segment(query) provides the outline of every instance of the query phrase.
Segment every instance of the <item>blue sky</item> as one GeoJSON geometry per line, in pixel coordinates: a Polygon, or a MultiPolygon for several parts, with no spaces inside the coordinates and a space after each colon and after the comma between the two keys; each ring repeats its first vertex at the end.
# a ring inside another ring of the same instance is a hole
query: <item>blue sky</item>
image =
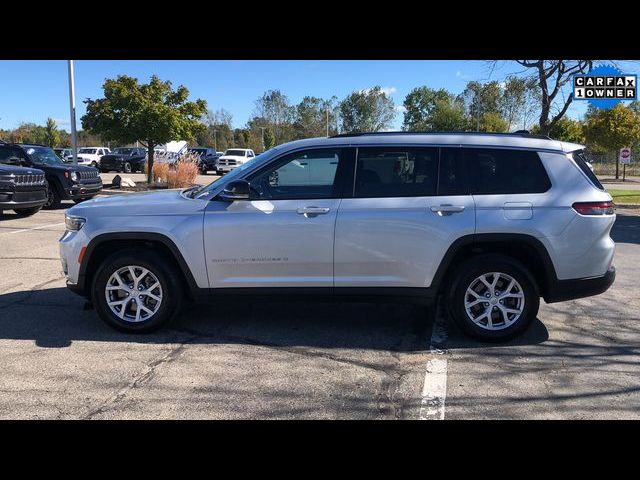
{"type": "MultiPolygon", "coordinates": [[[[132,61],[80,60],[75,62],[77,121],[80,130],[80,118],[84,113],[83,99],[101,97],[103,79],[125,74],[136,77],[141,81],[147,81],[153,73],[162,79],[185,85],[193,98],[204,98],[212,110],[224,108],[232,113],[234,127],[243,127],[254,109],[254,101],[266,90],[279,89],[287,95],[292,103],[298,103],[306,94],[326,98],[336,95],[340,100],[352,91],[379,85],[387,89],[397,106],[401,105],[406,94],[414,87],[425,85],[434,88],[445,88],[455,93],[461,92],[469,80],[501,80],[508,74],[521,71],[515,62],[501,61],[493,72],[487,62],[474,60],[436,61],[333,61],[311,60],[254,61],[156,60],[132,61]]],[[[0,128],[15,128],[22,122],[45,123],[47,117],[55,118],[60,128],[69,129],[69,108],[67,74],[67,62],[62,60],[0,61],[0,128]]],[[[586,109],[586,102],[574,102],[569,113],[571,117],[580,117],[586,109]]],[[[638,64],[622,62],[624,73],[640,73],[638,64]]],[[[394,127],[400,129],[403,114],[398,111],[394,127]]]]}

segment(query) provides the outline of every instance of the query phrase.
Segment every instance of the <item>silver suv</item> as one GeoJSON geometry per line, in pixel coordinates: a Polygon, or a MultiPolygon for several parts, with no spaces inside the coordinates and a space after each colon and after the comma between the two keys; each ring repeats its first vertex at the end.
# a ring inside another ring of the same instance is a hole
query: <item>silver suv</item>
{"type": "Polygon", "coordinates": [[[451,316],[463,330],[482,340],[503,340],[522,332],[537,315],[540,296],[550,303],[603,293],[614,281],[616,271],[612,265],[615,246],[609,234],[615,219],[613,201],[586,164],[581,146],[527,134],[448,134],[381,133],[344,135],[296,141],[272,148],[205,187],[95,199],[72,207],[66,217],[67,230],[60,242],[60,253],[69,288],[89,299],[107,324],[127,332],[150,332],[174,317],[184,297],[192,299],[234,294],[290,295],[296,293],[357,297],[374,296],[428,302],[443,294],[451,316]]]}

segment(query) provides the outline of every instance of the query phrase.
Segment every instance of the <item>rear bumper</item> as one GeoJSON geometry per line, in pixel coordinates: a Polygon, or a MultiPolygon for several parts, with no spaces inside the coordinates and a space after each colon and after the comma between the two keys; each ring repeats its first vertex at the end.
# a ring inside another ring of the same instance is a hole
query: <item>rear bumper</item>
{"type": "Polygon", "coordinates": [[[614,283],[616,275],[616,269],[612,265],[604,276],[594,277],[581,279],[561,280],[556,281],[554,286],[550,289],[548,294],[544,298],[547,303],[551,303],[564,301],[596,295],[603,293],[614,283]]]}

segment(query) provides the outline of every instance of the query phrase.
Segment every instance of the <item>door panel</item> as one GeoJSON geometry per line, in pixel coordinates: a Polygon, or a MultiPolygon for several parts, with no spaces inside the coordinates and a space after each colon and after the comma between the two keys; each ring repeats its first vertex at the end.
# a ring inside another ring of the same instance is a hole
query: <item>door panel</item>
{"type": "Polygon", "coordinates": [[[211,288],[224,287],[333,287],[333,253],[335,222],[340,202],[338,192],[344,167],[345,149],[313,149],[291,153],[277,159],[247,178],[251,185],[253,199],[232,202],[212,201],[205,214],[204,239],[211,288]]]}
{"type": "Polygon", "coordinates": [[[311,200],[273,200],[222,202],[211,201],[205,215],[205,250],[210,287],[329,287],[333,285],[333,240],[335,219],[339,204],[338,199],[315,199],[311,200]],[[323,208],[326,213],[305,213],[309,207],[323,208]]]}
{"type": "Polygon", "coordinates": [[[354,196],[364,198],[345,198],[341,203],[336,223],[334,282],[336,287],[394,286],[401,287],[428,287],[447,249],[459,237],[475,232],[475,211],[474,202],[466,186],[466,176],[459,148],[408,147],[359,148],[356,164],[354,196]]]}
{"type": "Polygon", "coordinates": [[[344,199],[341,203],[336,224],[335,259],[335,287],[375,286],[429,287],[442,258],[451,244],[461,236],[474,233],[475,221],[474,204],[471,196],[434,196],[384,199],[344,199]],[[442,214],[432,211],[432,207],[438,209],[442,205],[458,207],[454,213],[442,214]]]}

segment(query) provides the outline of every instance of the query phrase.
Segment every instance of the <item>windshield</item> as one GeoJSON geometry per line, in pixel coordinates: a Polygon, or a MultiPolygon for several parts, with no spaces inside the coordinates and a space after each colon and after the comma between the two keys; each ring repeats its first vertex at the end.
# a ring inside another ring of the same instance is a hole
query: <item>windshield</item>
{"type": "Polygon", "coordinates": [[[92,148],[83,148],[79,149],[78,153],[83,154],[81,153],[88,154],[94,154],[96,153],[96,149],[92,148]]]}
{"type": "Polygon", "coordinates": [[[227,150],[224,155],[237,156],[242,156],[244,157],[246,152],[243,150],[227,150]]]}
{"type": "Polygon", "coordinates": [[[125,155],[130,155],[133,153],[134,149],[132,148],[117,148],[111,153],[125,155]]]}
{"type": "Polygon", "coordinates": [[[265,152],[254,157],[250,160],[234,169],[230,172],[207,185],[194,190],[190,194],[191,198],[199,198],[207,194],[222,184],[239,177],[244,173],[244,171],[261,162],[277,151],[273,148],[265,152]]]}
{"type": "Polygon", "coordinates": [[[189,152],[201,155],[205,155],[206,153],[206,149],[201,149],[196,148],[192,149],[189,149],[189,152]]]}
{"type": "Polygon", "coordinates": [[[29,155],[33,162],[38,164],[53,165],[59,165],[63,164],[62,160],[55,153],[52,148],[44,147],[25,147],[25,152],[29,155]]]}

